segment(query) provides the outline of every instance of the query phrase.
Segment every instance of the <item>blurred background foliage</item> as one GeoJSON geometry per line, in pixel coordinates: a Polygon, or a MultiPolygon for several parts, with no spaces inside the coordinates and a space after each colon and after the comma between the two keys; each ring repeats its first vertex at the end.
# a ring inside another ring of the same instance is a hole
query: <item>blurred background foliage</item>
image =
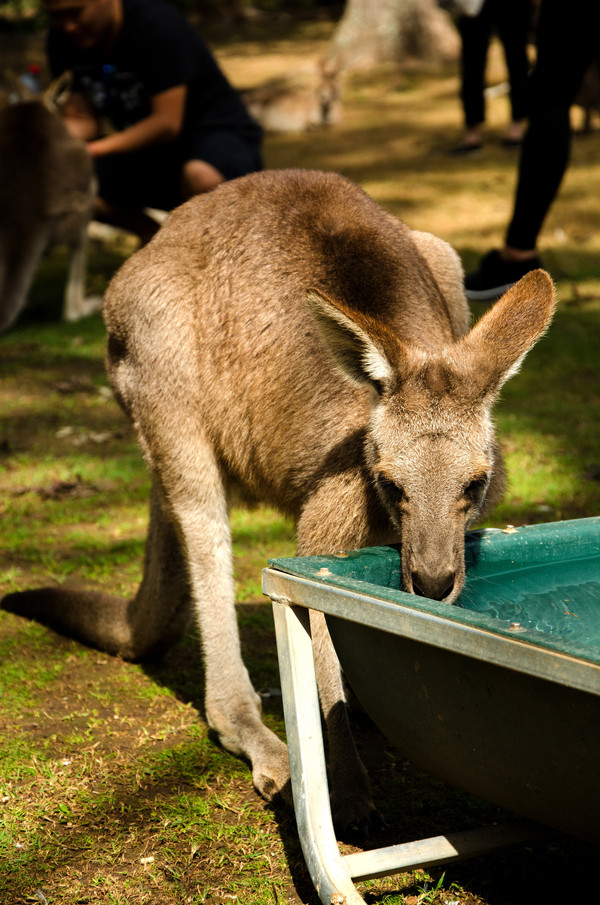
{"type": "MultiPolygon", "coordinates": [[[[247,21],[267,14],[298,16],[308,12],[312,17],[317,13],[333,18],[338,18],[341,14],[344,4],[338,0],[167,0],[191,18],[199,22],[215,23],[231,21],[247,21]]],[[[39,0],[0,0],[0,31],[35,31],[45,28],[44,4],[39,0]]]]}

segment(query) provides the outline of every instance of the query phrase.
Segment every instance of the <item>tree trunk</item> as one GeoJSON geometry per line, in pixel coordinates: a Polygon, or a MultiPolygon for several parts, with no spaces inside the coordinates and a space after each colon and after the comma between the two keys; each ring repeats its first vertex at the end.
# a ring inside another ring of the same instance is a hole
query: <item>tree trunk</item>
{"type": "Polygon", "coordinates": [[[328,57],[337,61],[341,69],[368,68],[381,62],[400,62],[410,59],[430,63],[438,63],[458,58],[460,43],[457,31],[449,15],[434,0],[359,0],[347,0],[345,10],[332,37],[328,57]]]}

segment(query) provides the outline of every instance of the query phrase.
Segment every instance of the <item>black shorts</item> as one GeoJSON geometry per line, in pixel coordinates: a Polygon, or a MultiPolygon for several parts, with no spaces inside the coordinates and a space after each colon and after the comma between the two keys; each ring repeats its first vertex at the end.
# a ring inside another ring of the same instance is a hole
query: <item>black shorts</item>
{"type": "Polygon", "coordinates": [[[95,158],[96,172],[99,184],[99,195],[104,199],[124,207],[135,209],[150,207],[169,211],[184,201],[181,193],[181,172],[183,164],[189,159],[198,159],[210,163],[228,180],[263,169],[260,141],[231,130],[224,129],[195,135],[191,141],[177,142],[154,146],[132,153],[95,158]]]}

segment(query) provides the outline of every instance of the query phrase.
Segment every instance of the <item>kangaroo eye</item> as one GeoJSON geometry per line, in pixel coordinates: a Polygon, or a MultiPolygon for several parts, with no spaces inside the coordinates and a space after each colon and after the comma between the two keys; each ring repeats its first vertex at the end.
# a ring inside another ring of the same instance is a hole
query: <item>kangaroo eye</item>
{"type": "Polygon", "coordinates": [[[463,491],[463,495],[470,502],[474,504],[480,504],[485,493],[489,482],[489,476],[486,474],[478,477],[469,482],[465,487],[463,491]]]}
{"type": "Polygon", "coordinates": [[[382,476],[378,476],[377,481],[379,487],[385,497],[393,504],[398,505],[408,499],[402,487],[391,480],[382,476]]]}

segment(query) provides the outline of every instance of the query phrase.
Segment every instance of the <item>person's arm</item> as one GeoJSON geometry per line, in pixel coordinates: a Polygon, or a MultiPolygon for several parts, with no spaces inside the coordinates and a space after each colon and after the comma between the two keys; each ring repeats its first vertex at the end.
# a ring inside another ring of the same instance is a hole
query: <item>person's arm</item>
{"type": "Polygon", "coordinates": [[[183,126],[187,89],[187,85],[179,85],[151,97],[151,114],[150,115],[122,131],[88,142],[88,148],[92,156],[98,157],[110,154],[131,152],[147,146],[163,143],[174,139],[180,134],[183,126]]]}

